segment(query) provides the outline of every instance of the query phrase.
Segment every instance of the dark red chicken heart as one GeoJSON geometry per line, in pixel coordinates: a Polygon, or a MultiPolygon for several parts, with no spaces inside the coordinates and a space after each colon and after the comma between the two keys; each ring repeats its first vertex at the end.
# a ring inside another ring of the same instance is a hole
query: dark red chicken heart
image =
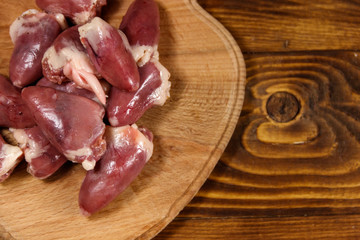
{"type": "Polygon", "coordinates": [[[24,87],[40,79],[42,75],[42,67],[41,63],[44,53],[51,45],[55,39],[61,32],[61,27],[54,16],[45,13],[41,13],[35,10],[29,10],[25,12],[18,18],[14,22],[10,28],[10,35],[12,40],[15,45],[10,62],[9,68],[10,78],[14,85],[18,87],[24,87]]]}
{"type": "Polygon", "coordinates": [[[106,4],[106,0],[36,0],[37,6],[47,12],[54,13],[61,13],[72,20],[75,24],[83,24],[100,13],[102,7],[106,4]]]}
{"type": "MultiPolygon", "coordinates": [[[[83,88],[81,88],[75,83],[70,81],[69,83],[68,81],[61,83],[63,84],[58,84],[50,81],[44,77],[45,78],[43,78],[37,82],[36,86],[39,86],[52,88],[63,92],[70,93],[76,95],[85,97],[90,99],[101,104],[102,104],[97,97],[94,92],[88,90],[83,88]]],[[[100,82],[104,90],[105,94],[108,94],[111,86],[105,81],[100,82]]]]}
{"type": "Polygon", "coordinates": [[[74,162],[82,163],[83,167],[87,170],[93,169],[96,163],[104,153],[106,149],[106,144],[103,138],[105,130],[105,124],[103,123],[104,109],[97,103],[87,98],[55,90],[55,89],[44,87],[33,86],[23,89],[22,96],[32,113],[37,124],[53,146],[57,148],[66,158],[74,162]]]}
{"type": "Polygon", "coordinates": [[[107,127],[105,137],[107,144],[107,150],[104,156],[96,166],[94,170],[88,171],[86,176],[82,184],[79,195],[79,203],[81,211],[85,216],[89,216],[104,207],[119,195],[136,178],[152,155],[153,149],[153,136],[151,132],[144,128],[138,128],[135,125],[116,128],[111,127],[107,127]]]}
{"type": "Polygon", "coordinates": [[[42,61],[42,65],[44,77],[52,82],[60,84],[70,80],[75,82],[80,87],[94,92],[97,96],[100,102],[105,105],[106,101],[106,97],[103,89],[98,79],[100,76],[96,70],[80,41],[78,29],[79,26],[73,26],[60,34],[55,40],[52,45],[44,54],[42,61]]]}
{"type": "Polygon", "coordinates": [[[160,19],[159,10],[157,4],[152,0],[135,0],[130,6],[125,15],[120,25],[119,29],[124,32],[127,38],[132,49],[132,52],[135,59],[139,66],[143,66],[145,64],[153,57],[157,59],[159,54],[157,50],[158,49],[158,45],[160,33],[160,19]]]}
{"type": "Polygon", "coordinates": [[[123,126],[134,123],[150,108],[155,105],[163,105],[169,96],[170,82],[168,81],[170,74],[165,67],[160,64],[157,60],[153,59],[142,67],[139,68],[140,78],[140,88],[135,92],[131,92],[120,90],[116,88],[112,88],[110,92],[109,101],[107,107],[107,114],[109,121],[112,126],[123,126]]]}
{"type": "Polygon", "coordinates": [[[29,110],[25,103],[21,98],[20,91],[13,86],[8,79],[1,75],[0,76],[0,127],[7,127],[22,128],[31,127],[35,125],[32,115],[29,110]]]}
{"type": "Polygon", "coordinates": [[[131,53],[131,50],[127,48],[128,43],[125,35],[121,32],[107,23],[99,17],[95,17],[93,20],[79,28],[80,39],[86,50],[92,62],[95,66],[97,70],[102,76],[105,79],[113,86],[123,90],[134,91],[139,88],[139,81],[140,81],[136,63],[131,53]]]}
{"type": "Polygon", "coordinates": [[[50,176],[58,170],[67,160],[55,147],[53,147],[46,137],[43,134],[39,127],[37,126],[32,128],[22,129],[10,129],[14,137],[23,151],[25,155],[25,159],[28,164],[27,170],[31,175],[40,179],[44,179],[50,176]]]}

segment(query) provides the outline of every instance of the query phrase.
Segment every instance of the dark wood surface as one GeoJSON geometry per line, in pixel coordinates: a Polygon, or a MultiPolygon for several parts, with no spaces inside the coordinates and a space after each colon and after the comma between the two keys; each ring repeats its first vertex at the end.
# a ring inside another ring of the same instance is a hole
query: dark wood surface
{"type": "Polygon", "coordinates": [[[275,0],[198,0],[199,4],[227,28],[237,41],[245,56],[247,68],[247,81],[245,102],[236,130],[225,152],[211,175],[197,195],[171,224],[154,239],[340,239],[360,239],[360,51],[360,0],[275,0]]]}

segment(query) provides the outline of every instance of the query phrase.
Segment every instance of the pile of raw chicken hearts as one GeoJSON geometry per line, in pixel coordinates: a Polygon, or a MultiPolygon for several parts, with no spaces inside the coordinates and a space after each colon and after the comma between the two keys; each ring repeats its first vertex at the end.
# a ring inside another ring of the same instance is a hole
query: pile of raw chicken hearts
{"type": "Polygon", "coordinates": [[[10,37],[14,44],[14,50],[11,58],[9,72],[10,80],[0,75],[0,126],[9,129],[19,146],[9,145],[0,135],[0,181],[4,181],[24,157],[28,165],[27,171],[35,177],[42,179],[47,178],[55,172],[68,160],[81,164],[87,172],[79,193],[79,205],[82,213],[87,217],[105,206],[124,190],[137,176],[153,152],[153,134],[146,128],[138,128],[135,123],[148,109],[155,105],[163,105],[169,96],[170,84],[169,80],[170,74],[159,62],[158,44],[160,19],[158,5],[152,0],[136,0],[131,4],[118,29],[110,25],[99,17],[102,6],[106,5],[106,0],[36,0],[36,4],[44,11],[28,10],[16,19],[10,27],[10,37]]]}

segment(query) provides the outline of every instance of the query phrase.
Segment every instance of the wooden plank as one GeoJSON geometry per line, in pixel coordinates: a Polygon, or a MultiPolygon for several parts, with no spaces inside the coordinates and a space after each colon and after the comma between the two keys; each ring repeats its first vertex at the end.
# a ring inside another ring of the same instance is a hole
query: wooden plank
{"type": "Polygon", "coordinates": [[[291,217],[251,218],[234,218],[216,219],[212,218],[208,219],[177,219],[170,224],[165,231],[162,232],[153,239],[160,240],[194,239],[199,240],[221,239],[234,240],[255,240],[264,239],[268,240],[275,239],[277,240],[282,239],[332,239],[336,240],[341,239],[360,239],[360,215],[345,216],[336,216],[324,218],[322,217],[291,217]]]}
{"type": "Polygon", "coordinates": [[[224,25],[235,38],[245,54],[248,75],[244,107],[234,135],[223,156],[208,180],[197,195],[180,214],[156,239],[359,239],[360,202],[359,143],[360,135],[359,82],[359,20],[358,15],[359,1],[323,0],[316,1],[284,0],[269,1],[263,0],[252,1],[248,0],[198,0],[200,4],[224,25]]]}
{"type": "Polygon", "coordinates": [[[360,7],[359,1],[347,0],[319,0],[315,1],[309,0],[278,0],[274,1],[260,0],[256,1],[250,0],[229,0],[225,1],[219,0],[198,0],[199,4],[221,22],[231,33],[235,37],[243,52],[266,52],[289,51],[334,50],[356,50],[360,48],[360,22],[358,14],[360,7]]]}
{"type": "MultiPolygon", "coordinates": [[[[228,32],[202,9],[191,1],[164,0],[158,1],[161,18],[161,39],[159,44],[160,60],[171,73],[171,98],[164,106],[149,110],[138,123],[150,129],[154,134],[154,153],[142,172],[131,185],[117,198],[106,207],[88,219],[80,214],[78,203],[78,193],[85,174],[84,169],[79,165],[60,170],[60,174],[49,180],[42,181],[27,174],[25,169],[16,168],[11,177],[0,185],[0,237],[23,239],[131,239],[137,238],[149,239],[166,226],[192,198],[207,178],[222,154],[230,138],[238,120],[244,96],[245,72],[244,60],[237,44],[228,32]]],[[[35,1],[19,1],[5,0],[0,11],[0,17],[4,20],[0,28],[1,44],[0,52],[1,60],[0,73],[7,75],[9,59],[12,52],[12,46],[8,33],[9,23],[26,9],[34,7],[35,1]]],[[[119,26],[122,17],[132,1],[115,0],[110,2],[105,17],[113,26],[119,26]]]]}
{"type": "Polygon", "coordinates": [[[196,196],[184,210],[179,217],[230,217],[255,216],[259,217],[270,216],[322,216],[360,213],[360,141],[360,65],[358,52],[348,51],[330,52],[293,53],[263,54],[245,54],[248,75],[244,106],[235,132],[221,159],[205,184],[196,196]],[[280,98],[269,110],[267,106],[274,95],[280,98]],[[287,95],[293,96],[296,101],[288,99],[287,95]],[[286,101],[282,101],[283,96],[286,101]]]}

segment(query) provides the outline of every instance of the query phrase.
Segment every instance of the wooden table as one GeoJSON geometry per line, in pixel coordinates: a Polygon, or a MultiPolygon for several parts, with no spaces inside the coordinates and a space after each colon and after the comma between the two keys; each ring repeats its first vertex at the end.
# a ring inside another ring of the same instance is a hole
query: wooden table
{"type": "Polygon", "coordinates": [[[356,239],[360,239],[360,106],[360,51],[360,0],[275,0],[198,0],[199,4],[217,19],[231,32],[245,55],[247,70],[247,83],[244,107],[232,139],[212,174],[196,196],[172,223],[154,239],[356,239]]]}

